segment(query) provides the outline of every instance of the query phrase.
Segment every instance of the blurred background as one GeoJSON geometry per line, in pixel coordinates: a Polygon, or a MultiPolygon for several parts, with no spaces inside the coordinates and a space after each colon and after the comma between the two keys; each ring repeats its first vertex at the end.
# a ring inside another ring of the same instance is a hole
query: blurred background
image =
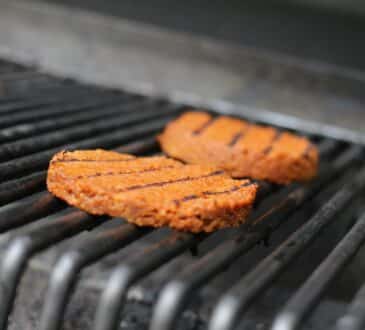
{"type": "Polygon", "coordinates": [[[302,58],[320,60],[337,65],[355,69],[365,70],[365,49],[363,44],[365,28],[365,3],[360,0],[319,0],[265,1],[241,1],[237,0],[223,1],[200,1],[154,0],[150,1],[142,0],[107,1],[95,0],[84,1],[70,0],[48,0],[48,2],[61,4],[90,10],[108,15],[134,20],[175,30],[219,39],[246,46],[284,53],[302,58]]]}
{"type": "Polygon", "coordinates": [[[295,116],[300,118],[342,127],[354,131],[365,132],[364,96],[365,78],[365,5],[364,1],[324,0],[261,1],[203,1],[131,0],[118,1],[106,0],[63,0],[18,1],[1,1],[0,22],[0,55],[40,67],[50,72],[100,84],[183,99],[203,98],[223,100],[257,109],[295,116]]]}

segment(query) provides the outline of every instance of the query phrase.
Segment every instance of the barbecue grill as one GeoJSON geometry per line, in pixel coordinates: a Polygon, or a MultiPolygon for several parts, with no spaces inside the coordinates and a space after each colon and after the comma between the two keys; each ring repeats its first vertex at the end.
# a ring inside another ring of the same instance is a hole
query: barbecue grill
{"type": "MultiPolygon", "coordinates": [[[[361,140],[338,138],[328,131],[321,132],[307,124],[264,121],[261,114],[244,113],[237,109],[214,107],[205,110],[218,114],[227,112],[263,124],[272,124],[309,136],[318,146],[321,156],[321,166],[318,178],[309,184],[293,184],[283,187],[261,182],[258,201],[247,225],[238,229],[222,231],[209,235],[197,235],[176,232],[166,229],[139,228],[120,219],[92,216],[66,205],[45,191],[46,168],[52,155],[62,149],[108,148],[140,155],[160,153],[154,137],[167,122],[192,105],[63,80],[9,62],[0,62],[0,138],[0,204],[1,256],[0,269],[0,329],[18,329],[16,324],[24,311],[26,302],[36,297],[38,302],[32,317],[34,323],[40,330],[53,330],[73,327],[68,321],[68,308],[78,287],[86,284],[99,290],[93,294],[91,323],[84,326],[95,330],[130,329],[171,330],[183,325],[182,329],[208,329],[212,330],[259,329],[288,330],[306,326],[317,310],[323,310],[328,290],[365,242],[365,211],[363,207],[365,182],[364,147],[361,140]],[[346,229],[311,271],[276,307],[269,322],[256,323],[250,309],[269,292],[278,302],[274,288],[280,278],[293,269],[302,254],[315,253],[315,242],[324,240],[333,223],[344,222],[346,229]],[[136,284],[147,279],[160,271],[158,289],[149,298],[136,289],[136,284]],[[87,270],[104,263],[107,275],[100,282],[83,277],[87,270]],[[210,298],[208,289],[220,276],[229,288],[210,298]],[[243,270],[242,258],[260,248],[262,258],[254,258],[251,267],[243,270]],[[25,276],[28,271],[36,271],[48,280],[41,291],[35,278],[25,276]],[[133,320],[133,304],[147,304],[149,312],[145,315],[139,309],[133,320]],[[271,243],[276,232],[286,232],[277,243],[271,243]],[[182,259],[182,263],[173,272],[168,266],[182,259]],[[232,267],[237,278],[224,280],[232,267]],[[198,312],[207,307],[207,318],[200,317],[198,312]],[[28,280],[27,290],[22,292],[21,285],[28,280]],[[208,298],[197,298],[205,290],[208,298]]],[[[365,328],[365,289],[363,285],[347,308],[331,308],[331,328],[352,330],[365,328]]],[[[313,328],[324,329],[323,319],[313,328]]],[[[88,299],[77,303],[90,304],[88,299]]]]}

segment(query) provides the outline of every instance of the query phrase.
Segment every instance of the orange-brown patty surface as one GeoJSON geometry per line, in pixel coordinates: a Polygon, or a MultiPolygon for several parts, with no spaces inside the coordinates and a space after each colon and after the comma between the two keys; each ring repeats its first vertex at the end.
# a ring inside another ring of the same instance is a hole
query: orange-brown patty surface
{"type": "Polygon", "coordinates": [[[95,215],[107,215],[124,218],[128,221],[141,226],[151,226],[158,227],[166,225],[179,230],[195,232],[210,232],[220,228],[237,226],[245,221],[254,201],[257,189],[257,185],[247,180],[232,180],[229,175],[215,167],[198,165],[184,165],[178,161],[162,157],[137,157],[99,149],[82,151],[66,152],[61,152],[55,155],[49,165],[47,181],[48,191],[70,204],[95,215]]]}
{"type": "Polygon", "coordinates": [[[317,174],[318,160],[318,152],[316,148],[308,139],[283,131],[279,131],[275,128],[251,124],[245,121],[225,116],[214,117],[204,112],[186,112],[177,119],[168,124],[158,139],[162,148],[169,156],[194,164],[205,164],[215,166],[225,170],[234,177],[238,178],[247,177],[272,181],[276,183],[285,184],[295,181],[304,181],[312,179],[317,174]]]}

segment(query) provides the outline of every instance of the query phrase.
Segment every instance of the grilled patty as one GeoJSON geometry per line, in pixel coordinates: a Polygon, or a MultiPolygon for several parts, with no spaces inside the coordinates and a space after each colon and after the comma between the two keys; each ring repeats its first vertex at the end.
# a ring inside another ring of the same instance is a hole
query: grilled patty
{"type": "Polygon", "coordinates": [[[268,180],[280,184],[285,184],[295,181],[304,181],[312,179],[317,174],[318,160],[318,152],[316,148],[308,139],[283,131],[279,131],[275,128],[255,125],[245,121],[225,116],[214,117],[204,112],[186,112],[176,120],[168,124],[163,132],[158,138],[161,146],[165,153],[174,158],[182,160],[188,163],[213,165],[225,170],[236,178],[250,177],[256,179],[268,180]]]}
{"type": "Polygon", "coordinates": [[[178,161],[162,157],[139,157],[102,150],[89,150],[85,151],[61,152],[55,155],[49,165],[47,181],[48,191],[70,204],[95,215],[107,215],[124,218],[137,225],[158,227],[166,225],[178,230],[195,232],[210,232],[220,228],[237,226],[245,221],[254,201],[257,189],[257,185],[248,180],[235,180],[223,171],[211,166],[193,165],[185,165],[178,161]]]}

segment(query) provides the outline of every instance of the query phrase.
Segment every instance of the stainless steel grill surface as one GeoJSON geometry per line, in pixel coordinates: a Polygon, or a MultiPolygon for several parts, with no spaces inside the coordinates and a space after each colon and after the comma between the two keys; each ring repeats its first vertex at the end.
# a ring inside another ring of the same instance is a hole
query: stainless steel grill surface
{"type": "MultiPolygon", "coordinates": [[[[127,304],[129,291],[137,283],[186,252],[193,251],[194,256],[177,272],[165,276],[156,296],[151,303],[152,313],[145,326],[151,330],[176,330],[179,322],[199,291],[209,286],[230,267],[238,264],[241,257],[256,249],[259,243],[268,241],[269,235],[290,222],[299,224],[263,257],[259,258],[223,291],[219,293],[210,308],[207,321],[194,325],[194,329],[227,330],[246,327],[240,325],[250,307],[264,295],[304,252],[311,251],[313,242],[318,240],[334,221],[348,221],[347,231],[321,261],[291,293],[283,306],[276,306],[276,316],[266,325],[254,325],[250,328],[282,330],[298,329],[307,322],[311,315],[321,304],[325,295],[340,271],[344,270],[365,241],[365,211],[363,207],[365,184],[364,147],[318,134],[309,136],[318,144],[321,156],[321,166],[318,178],[309,184],[292,184],[281,188],[261,181],[257,205],[250,219],[250,224],[242,228],[210,235],[195,235],[162,229],[138,228],[121,220],[114,221],[104,217],[95,217],[69,207],[45,190],[46,168],[52,155],[61,149],[108,148],[140,155],[160,152],[153,137],[165,124],[189,105],[174,104],[165,100],[78,84],[72,81],[54,78],[33,69],[0,62],[0,230],[3,235],[0,264],[0,329],[7,329],[10,324],[16,324],[16,317],[10,318],[16,305],[17,290],[25,273],[35,256],[50,249],[56,249],[56,259],[50,266],[47,288],[35,322],[41,330],[56,330],[62,328],[69,303],[75,289],[82,281],[79,276],[86,267],[99,263],[113,253],[126,249],[151,235],[157,235],[158,239],[142,250],[130,249],[128,255],[111,266],[96,305],[91,327],[95,330],[113,330],[123,326],[122,314],[127,304]],[[205,243],[210,249],[200,250],[205,243]],[[56,248],[63,242],[63,249],[56,248]]],[[[363,286],[345,313],[332,323],[335,329],[355,330],[365,328],[365,295],[363,286]]],[[[202,305],[211,303],[203,300],[202,305]]]]}

